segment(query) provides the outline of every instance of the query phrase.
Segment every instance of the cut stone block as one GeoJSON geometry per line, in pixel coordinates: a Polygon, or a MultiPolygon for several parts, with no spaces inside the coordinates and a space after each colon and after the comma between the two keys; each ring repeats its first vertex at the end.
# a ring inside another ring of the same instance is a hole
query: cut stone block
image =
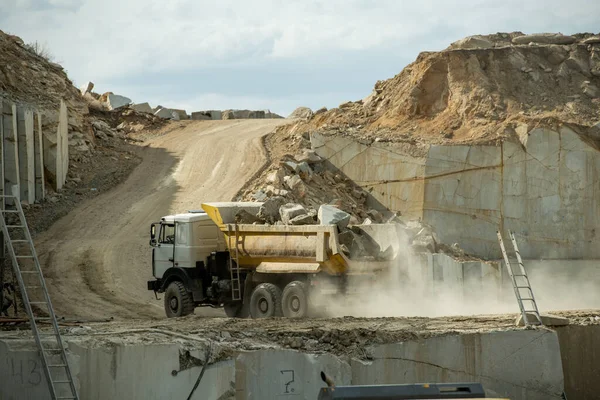
{"type": "Polygon", "coordinates": [[[112,94],[108,94],[107,99],[107,103],[109,110],[114,110],[128,105],[132,103],[131,99],[128,98],[123,96],[112,94]]]}
{"type": "Polygon", "coordinates": [[[149,104],[150,103],[144,102],[146,103],[141,103],[132,105],[131,108],[138,112],[143,112],[152,114],[153,112],[153,110],[149,104]]]}

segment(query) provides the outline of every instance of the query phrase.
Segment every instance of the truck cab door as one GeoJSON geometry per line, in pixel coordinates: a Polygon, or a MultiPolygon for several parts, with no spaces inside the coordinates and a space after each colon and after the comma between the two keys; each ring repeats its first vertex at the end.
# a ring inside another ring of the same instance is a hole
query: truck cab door
{"type": "Polygon", "coordinates": [[[166,271],[174,265],[173,256],[174,258],[175,234],[175,224],[160,224],[160,230],[156,239],[156,243],[153,252],[153,271],[156,278],[161,279],[166,271]]]}

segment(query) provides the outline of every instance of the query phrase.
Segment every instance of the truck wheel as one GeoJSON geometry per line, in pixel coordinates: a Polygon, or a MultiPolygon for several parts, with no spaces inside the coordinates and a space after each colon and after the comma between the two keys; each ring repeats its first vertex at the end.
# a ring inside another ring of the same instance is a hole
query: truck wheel
{"type": "Polygon", "coordinates": [[[250,299],[250,313],[253,318],[264,318],[281,316],[281,290],[273,284],[269,283],[262,283],[255,288],[250,299]]]}
{"type": "Polygon", "coordinates": [[[224,304],[224,310],[227,316],[231,318],[248,318],[249,314],[250,314],[247,305],[240,301],[241,302],[233,302],[224,304]]]}
{"type": "Polygon", "coordinates": [[[298,281],[291,282],[284,288],[282,298],[282,303],[283,315],[288,318],[301,318],[306,316],[308,312],[308,298],[305,283],[298,281]]]}
{"type": "Polygon", "coordinates": [[[167,317],[171,318],[185,316],[193,313],[194,305],[189,293],[185,288],[182,282],[175,281],[170,283],[165,292],[164,305],[167,317]]]}

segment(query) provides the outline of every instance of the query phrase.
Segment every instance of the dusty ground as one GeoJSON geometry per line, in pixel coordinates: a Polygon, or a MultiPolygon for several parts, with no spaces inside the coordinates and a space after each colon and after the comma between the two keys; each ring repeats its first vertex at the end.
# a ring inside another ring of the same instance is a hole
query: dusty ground
{"type": "Polygon", "coordinates": [[[57,314],[61,317],[95,319],[163,318],[162,302],[154,299],[153,294],[146,289],[146,281],[151,278],[150,251],[148,244],[148,225],[164,215],[196,208],[202,201],[228,201],[264,163],[265,155],[260,138],[286,120],[234,120],[229,121],[184,121],[172,124],[150,138],[135,153],[142,161],[124,183],[109,191],[83,202],[36,239],[36,246],[57,314]]]}
{"type": "MultiPolygon", "coordinates": [[[[430,318],[421,317],[403,318],[360,318],[348,317],[325,319],[308,319],[296,320],[277,318],[257,320],[222,318],[208,318],[196,315],[181,318],[158,321],[144,320],[120,321],[101,323],[63,324],[61,329],[68,341],[83,341],[94,346],[111,346],[117,343],[171,343],[176,342],[194,347],[210,344],[216,347],[220,358],[226,358],[231,351],[250,350],[269,348],[290,348],[316,353],[327,353],[364,359],[370,359],[368,347],[372,345],[422,339],[438,336],[521,329],[546,329],[541,327],[521,328],[514,327],[516,314],[500,314],[496,315],[465,316],[430,318]]],[[[571,324],[582,325],[600,325],[600,310],[579,310],[575,311],[552,312],[553,314],[569,318],[571,324]]],[[[28,331],[17,332],[13,331],[0,333],[1,338],[23,338],[29,335],[28,331]]]]}

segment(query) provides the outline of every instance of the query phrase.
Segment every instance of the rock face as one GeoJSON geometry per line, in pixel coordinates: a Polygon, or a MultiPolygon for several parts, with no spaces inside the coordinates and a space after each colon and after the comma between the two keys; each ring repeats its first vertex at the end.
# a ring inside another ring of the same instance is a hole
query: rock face
{"type": "Polygon", "coordinates": [[[124,96],[116,95],[111,93],[107,95],[107,99],[106,102],[109,110],[115,110],[128,105],[132,103],[131,99],[128,98],[124,96]]]}

